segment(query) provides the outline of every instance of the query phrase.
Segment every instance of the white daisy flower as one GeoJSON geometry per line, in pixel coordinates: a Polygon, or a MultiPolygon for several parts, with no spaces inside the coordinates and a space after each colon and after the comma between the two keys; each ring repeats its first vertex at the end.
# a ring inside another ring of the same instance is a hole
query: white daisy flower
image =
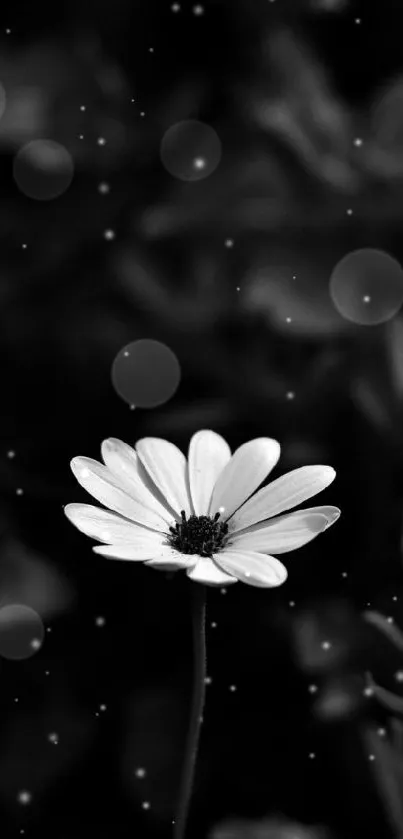
{"type": "Polygon", "coordinates": [[[287,577],[287,568],[274,556],[294,550],[306,544],[338,519],[341,510],[332,506],[314,507],[293,512],[288,511],[320,492],[334,480],[335,470],[330,466],[310,465],[293,470],[255,492],[278,462],[281,447],[275,439],[261,437],[242,444],[233,454],[224,438],[211,430],[201,430],[191,437],[187,459],[175,445],[164,439],[147,437],[139,440],[134,448],[113,437],[104,441],[101,448],[104,464],[86,457],[75,457],[71,462],[72,471],[80,484],[107,509],[79,503],[66,504],[64,510],[68,518],[81,531],[104,545],[92,547],[95,552],[109,558],[141,561],[153,567],[168,570],[185,569],[189,578],[199,583],[222,586],[241,581],[253,586],[270,587],[281,585],[287,577]]]}

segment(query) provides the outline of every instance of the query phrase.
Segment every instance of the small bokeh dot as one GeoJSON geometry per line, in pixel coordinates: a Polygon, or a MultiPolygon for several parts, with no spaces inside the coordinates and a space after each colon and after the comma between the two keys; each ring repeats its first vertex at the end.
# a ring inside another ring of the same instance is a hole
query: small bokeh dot
{"type": "Polygon", "coordinates": [[[178,359],[169,347],[163,343],[149,339],[140,339],[129,344],[120,350],[113,363],[111,375],[114,388],[120,397],[132,407],[150,408],[164,404],[173,396],[179,384],[181,376],[181,371],[178,359]]]}
{"type": "Polygon", "coordinates": [[[220,163],[222,151],[221,142],[216,132],[211,126],[196,120],[187,120],[172,125],[165,133],[161,141],[160,153],[162,164],[171,175],[181,180],[188,181],[196,181],[207,177],[212,174],[220,163]]]}
{"type": "Polygon", "coordinates": [[[63,145],[48,139],[37,139],[26,144],[16,154],[13,164],[13,173],[14,179],[20,191],[30,198],[37,200],[51,200],[60,196],[68,189],[72,181],[74,173],[74,164],[71,155],[63,145]]]}
{"type": "Polygon", "coordinates": [[[41,648],[45,635],[43,623],[37,612],[30,607],[20,604],[9,604],[0,608],[0,656],[12,660],[20,660],[30,658],[41,648]]]}

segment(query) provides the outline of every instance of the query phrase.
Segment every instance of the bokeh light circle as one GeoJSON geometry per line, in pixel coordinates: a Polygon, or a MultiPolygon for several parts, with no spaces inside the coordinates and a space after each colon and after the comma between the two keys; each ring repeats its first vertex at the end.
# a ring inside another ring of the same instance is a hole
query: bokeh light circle
{"type": "Polygon", "coordinates": [[[173,396],[179,384],[181,376],[181,369],[176,355],[164,344],[158,341],[149,339],[140,339],[123,347],[114,360],[111,373],[112,383],[119,396],[131,406],[149,408],[164,404],[173,396]]]}
{"type": "Polygon", "coordinates": [[[383,251],[369,248],[354,251],[348,254],[337,263],[331,275],[330,282],[330,294],[336,308],[343,317],[355,323],[363,325],[374,325],[383,323],[394,317],[399,310],[403,302],[403,271],[398,261],[383,251]]]}
{"type": "Polygon", "coordinates": [[[0,608],[0,656],[7,659],[14,660],[28,659],[36,653],[41,648],[44,638],[45,632],[42,620],[36,611],[30,607],[20,604],[8,604],[0,608]]]}
{"type": "Polygon", "coordinates": [[[168,172],[175,177],[185,181],[195,181],[203,179],[211,175],[220,163],[222,151],[221,141],[213,128],[197,120],[186,120],[173,125],[165,133],[161,142],[160,151],[161,161],[168,172]]]}
{"type": "Polygon", "coordinates": [[[28,143],[19,150],[14,159],[13,168],[14,179],[18,187],[27,197],[38,200],[51,200],[60,196],[67,190],[72,181],[74,173],[74,164],[71,155],[64,146],[54,141],[46,139],[38,139],[28,143]]]}

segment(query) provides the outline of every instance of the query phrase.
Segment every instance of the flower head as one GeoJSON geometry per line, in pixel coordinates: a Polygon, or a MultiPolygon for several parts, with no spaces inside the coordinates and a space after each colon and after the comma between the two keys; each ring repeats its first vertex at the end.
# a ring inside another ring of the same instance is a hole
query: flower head
{"type": "Polygon", "coordinates": [[[134,449],[120,440],[110,438],[102,443],[101,451],[104,464],[86,457],[75,457],[71,462],[72,471],[80,484],[107,509],[79,503],[67,504],[64,510],[70,521],[82,532],[104,544],[93,547],[94,552],[110,558],[142,561],[151,566],[166,570],[184,569],[191,580],[210,585],[225,585],[239,581],[262,588],[281,585],[287,577],[287,569],[274,555],[291,551],[309,542],[338,519],[340,511],[337,507],[325,506],[287,512],[327,487],[335,477],[334,468],[321,465],[310,465],[293,470],[255,492],[275,466],[280,456],[280,447],[276,439],[256,438],[240,446],[233,454],[224,438],[211,430],[201,430],[191,437],[187,459],[173,443],[159,438],[144,438],[138,441],[134,449]]]}

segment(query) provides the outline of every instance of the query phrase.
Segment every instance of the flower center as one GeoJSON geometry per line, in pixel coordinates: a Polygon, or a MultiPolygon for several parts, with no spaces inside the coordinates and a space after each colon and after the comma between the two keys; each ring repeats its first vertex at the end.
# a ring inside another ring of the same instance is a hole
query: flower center
{"type": "Polygon", "coordinates": [[[170,545],[178,551],[185,554],[196,554],[206,557],[210,557],[223,547],[226,535],[228,531],[228,525],[224,522],[218,522],[221,512],[217,512],[214,517],[190,515],[189,519],[186,519],[186,515],[184,509],[181,512],[182,521],[169,528],[170,532],[168,539],[170,545]]]}

